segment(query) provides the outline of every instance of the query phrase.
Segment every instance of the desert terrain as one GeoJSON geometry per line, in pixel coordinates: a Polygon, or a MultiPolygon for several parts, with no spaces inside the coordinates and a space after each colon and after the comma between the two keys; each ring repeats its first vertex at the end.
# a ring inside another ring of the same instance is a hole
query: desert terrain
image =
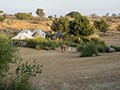
{"type": "MultiPolygon", "coordinates": [[[[72,48],[71,52],[61,53],[60,51],[60,47],[56,48],[56,50],[51,50],[47,51],[43,50],[39,50],[23,47],[19,47],[19,56],[23,58],[23,62],[28,61],[29,65],[30,64],[32,63],[34,59],[42,65],[43,65],[42,69],[42,73],[33,78],[31,78],[31,81],[32,85],[39,88],[38,90],[120,90],[120,52],[108,53],[99,53],[100,56],[94,57],[89,57],[79,58],[80,52],[76,52],[76,48],[72,48]]],[[[32,31],[35,29],[40,29],[46,31],[47,31],[51,30],[50,26],[53,22],[50,20],[42,21],[38,21],[37,24],[35,22],[27,20],[17,20],[17,19],[13,17],[14,18],[8,18],[2,23],[0,23],[0,34],[5,34],[8,36],[12,37],[19,32],[24,29],[29,29],[32,31]]],[[[112,19],[112,21],[106,21],[111,24],[110,30],[105,34],[105,36],[100,37],[100,39],[105,40],[106,45],[110,46],[113,45],[120,46],[120,31],[117,31],[116,28],[120,23],[120,21],[119,21],[112,19]]],[[[89,18],[91,25],[92,25],[95,19],[93,19],[89,18]]],[[[12,70],[15,70],[17,65],[12,66],[12,70]]],[[[99,35],[99,31],[95,31],[95,33],[99,35]]]]}
{"type": "MultiPolygon", "coordinates": [[[[32,63],[35,58],[42,66],[43,64],[42,71],[43,69],[42,73],[31,79],[32,85],[36,86],[37,87],[42,88],[45,90],[87,90],[120,90],[120,52],[110,53],[100,53],[99,52],[100,56],[94,57],[89,57],[79,58],[80,52],[78,52],[77,53],[76,48],[72,48],[71,52],[61,53],[60,51],[60,47],[59,47],[55,50],[46,51],[42,50],[37,50],[28,48],[20,47],[20,55],[23,59],[23,61],[27,61],[26,60],[30,63],[32,63]],[[68,89],[63,89],[66,88],[68,89]]],[[[107,40],[105,41],[108,46],[113,45],[120,45],[120,41],[119,39],[117,40],[107,40]]]]}

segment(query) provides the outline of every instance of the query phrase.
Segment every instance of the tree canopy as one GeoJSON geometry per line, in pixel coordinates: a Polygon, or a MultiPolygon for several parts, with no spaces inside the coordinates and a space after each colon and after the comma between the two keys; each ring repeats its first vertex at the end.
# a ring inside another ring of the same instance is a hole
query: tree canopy
{"type": "Polygon", "coordinates": [[[110,25],[103,19],[102,19],[99,21],[95,20],[94,23],[95,28],[101,31],[102,32],[106,33],[109,29],[110,25]]]}
{"type": "Polygon", "coordinates": [[[36,12],[37,15],[41,17],[44,17],[45,13],[44,14],[43,9],[39,9],[39,7],[36,12]]]}
{"type": "Polygon", "coordinates": [[[0,9],[0,14],[5,12],[1,10],[0,9]]]}
{"type": "Polygon", "coordinates": [[[51,26],[51,28],[52,30],[58,32],[56,31],[67,32],[69,29],[69,19],[66,15],[65,17],[61,16],[60,18],[55,18],[55,20],[53,20],[53,22],[51,26]]]}
{"type": "Polygon", "coordinates": [[[88,21],[87,17],[80,15],[78,16],[76,16],[74,21],[70,21],[70,29],[69,33],[74,35],[75,36],[81,36],[79,37],[88,36],[94,34],[94,26],[91,27],[90,24],[89,19],[88,21]]]}
{"type": "Polygon", "coordinates": [[[70,17],[72,18],[74,18],[78,15],[81,15],[79,12],[73,11],[65,15],[70,17]]]}
{"type": "Polygon", "coordinates": [[[3,35],[0,34],[0,78],[4,76],[4,73],[8,71],[10,67],[9,64],[10,63],[14,62],[13,61],[13,58],[15,58],[15,54],[17,50],[10,41],[7,36],[3,35]]]}

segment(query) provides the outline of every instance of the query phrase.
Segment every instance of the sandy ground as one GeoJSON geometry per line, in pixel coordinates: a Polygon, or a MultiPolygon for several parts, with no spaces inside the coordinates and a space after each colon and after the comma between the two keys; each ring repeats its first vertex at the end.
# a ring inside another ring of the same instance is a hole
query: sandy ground
{"type": "MultiPolygon", "coordinates": [[[[69,54],[69,52],[63,53],[60,52],[60,48],[58,48],[55,50],[46,51],[42,50],[38,50],[27,48],[20,48],[20,55],[23,59],[24,61],[26,60],[30,63],[32,63],[35,58],[42,66],[43,64],[42,71],[43,69],[42,73],[31,79],[33,85],[34,85],[46,88],[44,89],[47,90],[64,90],[61,88],[66,87],[68,87],[68,89],[63,89],[66,90],[120,90],[120,52],[110,53],[100,53],[100,56],[95,57],[91,57],[79,58],[80,52],[76,52],[76,48],[72,48],[72,50],[69,54]]],[[[120,41],[119,40],[117,41],[107,40],[106,43],[108,45],[120,45],[120,41]]]]}

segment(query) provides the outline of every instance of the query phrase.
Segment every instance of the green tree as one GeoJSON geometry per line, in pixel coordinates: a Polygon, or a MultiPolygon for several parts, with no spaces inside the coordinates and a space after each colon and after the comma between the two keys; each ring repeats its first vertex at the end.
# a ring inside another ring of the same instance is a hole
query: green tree
{"type": "Polygon", "coordinates": [[[4,11],[0,10],[0,14],[4,13],[4,11]]]}
{"type": "Polygon", "coordinates": [[[7,36],[3,35],[0,35],[0,78],[4,77],[6,75],[4,73],[8,71],[10,67],[9,64],[9,63],[13,63],[14,62],[13,58],[17,57],[16,56],[15,54],[17,50],[13,45],[10,40],[9,40],[7,36]]]}
{"type": "Polygon", "coordinates": [[[20,12],[16,14],[16,18],[21,19],[19,20],[24,20],[31,19],[33,16],[29,13],[20,13],[20,12]]]}
{"type": "Polygon", "coordinates": [[[0,15],[0,19],[1,23],[5,20],[5,18],[1,16],[0,15]]]}
{"type": "Polygon", "coordinates": [[[36,14],[42,18],[43,16],[44,18],[45,12],[44,14],[43,9],[39,9],[39,7],[36,12],[36,14]]]}
{"type": "Polygon", "coordinates": [[[51,15],[47,17],[51,19],[49,20],[52,20],[53,16],[52,17],[51,15]]]}
{"type": "Polygon", "coordinates": [[[70,17],[72,18],[74,18],[78,15],[81,15],[79,12],[73,11],[65,15],[70,17]]]}
{"type": "Polygon", "coordinates": [[[70,31],[69,32],[70,34],[74,34],[74,36],[78,36],[81,37],[81,42],[82,40],[83,35],[84,36],[88,36],[94,34],[94,28],[96,27],[92,26],[91,28],[89,20],[88,21],[87,17],[80,15],[78,16],[76,16],[74,21],[70,21],[70,31]]]}
{"type": "Polygon", "coordinates": [[[52,30],[58,32],[56,31],[67,32],[69,29],[69,19],[66,15],[65,17],[61,16],[60,18],[55,18],[55,20],[53,20],[53,22],[51,26],[51,28],[52,30]]]}
{"type": "Polygon", "coordinates": [[[102,19],[99,21],[95,20],[94,23],[95,28],[99,30],[104,33],[106,33],[109,29],[110,25],[103,19],[102,19]]]}

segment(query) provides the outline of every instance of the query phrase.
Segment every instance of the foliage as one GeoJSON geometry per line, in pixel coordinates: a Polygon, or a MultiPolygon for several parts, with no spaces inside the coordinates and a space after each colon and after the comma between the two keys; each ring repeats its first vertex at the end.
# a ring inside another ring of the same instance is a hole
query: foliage
{"type": "Polygon", "coordinates": [[[101,31],[102,32],[106,33],[109,29],[110,25],[103,19],[102,19],[99,21],[95,20],[94,23],[95,28],[101,31]]]}
{"type": "Polygon", "coordinates": [[[120,46],[116,46],[112,45],[111,48],[115,49],[116,53],[118,51],[120,51],[120,46]]]}
{"type": "Polygon", "coordinates": [[[119,24],[116,28],[119,32],[120,30],[120,26],[119,24]]]}
{"type": "Polygon", "coordinates": [[[9,63],[14,63],[16,59],[14,61],[13,58],[16,58],[16,54],[15,53],[19,50],[17,48],[13,46],[11,42],[8,38],[8,37],[4,35],[0,35],[0,78],[2,78],[5,74],[4,73],[8,71],[10,68],[9,63]]]}
{"type": "Polygon", "coordinates": [[[37,73],[41,73],[43,71],[41,69],[43,65],[41,65],[35,62],[37,61],[35,59],[33,62],[33,65],[29,65],[27,61],[26,62],[21,64],[21,61],[19,61],[19,64],[17,68],[16,69],[17,78],[19,78],[21,82],[28,82],[28,81],[32,75],[33,76],[35,77],[37,73]]]}
{"type": "Polygon", "coordinates": [[[16,14],[16,18],[21,20],[25,20],[33,18],[33,16],[29,13],[20,13],[20,12],[16,14]]]}
{"type": "Polygon", "coordinates": [[[89,15],[93,18],[94,18],[98,17],[96,13],[94,13],[89,15]]]}
{"type": "Polygon", "coordinates": [[[58,43],[59,46],[61,46],[65,43],[60,40],[58,43]]]}
{"type": "Polygon", "coordinates": [[[51,26],[51,28],[52,30],[58,32],[56,31],[67,32],[69,29],[69,19],[66,15],[65,17],[61,16],[60,18],[55,18],[55,20],[53,20],[53,22],[51,26]]]}
{"type": "Polygon", "coordinates": [[[104,50],[103,45],[98,45],[97,48],[98,52],[104,52],[104,50]]]}
{"type": "Polygon", "coordinates": [[[77,47],[79,45],[77,43],[73,43],[72,42],[71,47],[77,47]]]}
{"type": "Polygon", "coordinates": [[[89,57],[93,55],[94,54],[97,56],[98,55],[96,45],[97,44],[91,42],[89,43],[85,46],[81,52],[80,58],[81,57],[89,57]]]}
{"type": "Polygon", "coordinates": [[[79,12],[73,11],[65,15],[70,17],[72,18],[74,18],[78,15],[81,15],[79,12]]]}
{"type": "MultiPolygon", "coordinates": [[[[74,21],[70,21],[70,29],[69,33],[74,35],[75,36],[79,36],[80,37],[92,35],[94,32],[94,26],[92,27],[91,28],[90,23],[88,19],[87,18],[87,17],[80,15],[78,16],[76,16],[74,21]]],[[[82,38],[81,37],[81,39],[82,39],[82,38]]]]}
{"type": "Polygon", "coordinates": [[[41,17],[44,17],[45,13],[44,14],[43,9],[39,9],[39,7],[36,12],[37,15],[41,17]]]}
{"type": "Polygon", "coordinates": [[[52,20],[53,16],[52,17],[51,15],[47,17],[51,19],[49,20],[52,20]]]}
{"type": "Polygon", "coordinates": [[[58,44],[54,41],[49,40],[49,45],[47,46],[52,47],[50,48],[55,50],[55,48],[56,48],[58,44]]]}
{"type": "Polygon", "coordinates": [[[4,13],[4,11],[0,10],[0,13],[4,13]]]}
{"type": "Polygon", "coordinates": [[[78,45],[76,49],[78,51],[82,51],[84,47],[84,45],[78,45]]]}
{"type": "Polygon", "coordinates": [[[43,65],[41,65],[38,63],[36,63],[36,60],[34,60],[32,65],[28,64],[27,60],[25,63],[21,63],[22,59],[19,61],[19,64],[17,68],[16,67],[16,72],[15,72],[17,76],[17,78],[14,73],[12,74],[11,75],[11,76],[4,79],[0,82],[0,90],[34,90],[37,88],[33,88],[29,82],[30,77],[35,77],[37,73],[38,74],[39,74],[43,71],[41,69],[43,65]]]}
{"type": "Polygon", "coordinates": [[[5,20],[5,18],[1,16],[0,15],[0,19],[1,23],[5,20]]]}
{"type": "Polygon", "coordinates": [[[47,47],[48,45],[47,40],[45,40],[45,39],[41,37],[37,37],[37,38],[30,39],[26,39],[27,45],[28,47],[32,48],[36,48],[37,45],[40,45],[40,47],[45,46],[47,47]]]}

